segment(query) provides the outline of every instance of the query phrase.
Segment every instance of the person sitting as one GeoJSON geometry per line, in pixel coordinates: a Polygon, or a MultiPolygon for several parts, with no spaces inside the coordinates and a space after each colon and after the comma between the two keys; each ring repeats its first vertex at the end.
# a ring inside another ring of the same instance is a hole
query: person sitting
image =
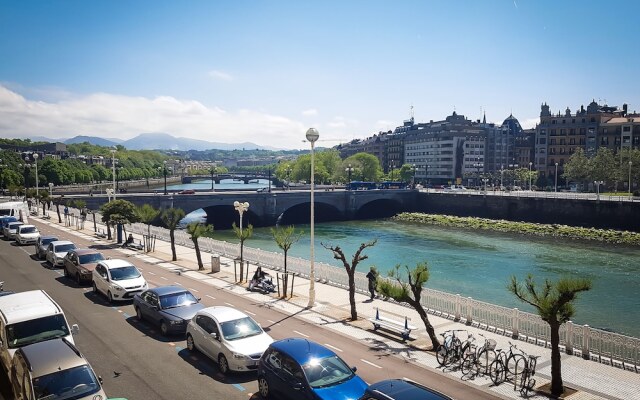
{"type": "Polygon", "coordinates": [[[128,238],[127,239],[123,244],[122,246],[123,248],[127,248],[128,246],[133,244],[134,243],[134,239],[132,234],[129,234],[128,238]]]}

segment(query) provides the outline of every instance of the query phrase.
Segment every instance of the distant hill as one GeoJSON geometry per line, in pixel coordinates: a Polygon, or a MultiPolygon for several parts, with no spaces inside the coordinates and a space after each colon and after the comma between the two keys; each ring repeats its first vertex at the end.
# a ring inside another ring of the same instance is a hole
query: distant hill
{"type": "Polygon", "coordinates": [[[108,139],[96,137],[88,136],[77,136],[72,138],[64,140],[64,144],[72,144],[88,142],[91,144],[100,146],[109,147],[122,143],[122,141],[118,139],[108,139]]]}

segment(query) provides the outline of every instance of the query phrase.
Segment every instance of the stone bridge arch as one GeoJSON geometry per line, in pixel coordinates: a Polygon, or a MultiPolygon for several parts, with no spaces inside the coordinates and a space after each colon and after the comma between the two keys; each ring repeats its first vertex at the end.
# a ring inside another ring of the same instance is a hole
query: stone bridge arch
{"type": "Polygon", "coordinates": [[[358,219],[356,220],[367,219],[388,218],[405,210],[405,208],[399,200],[394,198],[382,198],[369,201],[360,205],[357,209],[354,210],[354,215],[352,219],[358,219]]]}
{"type": "MultiPolygon", "coordinates": [[[[285,209],[277,218],[276,223],[280,225],[285,225],[306,224],[310,223],[310,210],[311,203],[309,202],[298,203],[285,209]]],[[[314,201],[314,222],[323,222],[340,221],[345,219],[345,214],[334,205],[327,203],[314,201]]]]}

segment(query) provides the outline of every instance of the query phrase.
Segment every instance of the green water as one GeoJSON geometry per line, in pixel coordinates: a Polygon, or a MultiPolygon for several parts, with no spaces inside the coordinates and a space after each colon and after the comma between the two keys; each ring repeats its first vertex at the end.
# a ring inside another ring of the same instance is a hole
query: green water
{"type": "MultiPolygon", "coordinates": [[[[493,233],[482,231],[468,231],[396,222],[387,220],[372,221],[356,221],[316,224],[316,260],[343,268],[320,243],[340,245],[349,260],[361,243],[377,239],[377,245],[364,251],[369,258],[360,264],[358,270],[365,271],[373,264],[383,273],[397,264],[413,266],[419,262],[427,261],[431,272],[428,287],[508,307],[517,307],[522,310],[533,311],[514,297],[506,288],[511,276],[523,279],[530,273],[537,279],[555,279],[565,274],[593,279],[593,289],[580,295],[572,322],[606,329],[640,338],[640,249],[580,241],[570,241],[493,233]]],[[[268,228],[257,228],[245,245],[271,251],[279,251],[268,228]]],[[[290,255],[309,259],[310,246],[308,225],[298,225],[306,234],[290,250],[290,255]]],[[[215,239],[237,242],[233,231],[215,231],[215,239]]]]}

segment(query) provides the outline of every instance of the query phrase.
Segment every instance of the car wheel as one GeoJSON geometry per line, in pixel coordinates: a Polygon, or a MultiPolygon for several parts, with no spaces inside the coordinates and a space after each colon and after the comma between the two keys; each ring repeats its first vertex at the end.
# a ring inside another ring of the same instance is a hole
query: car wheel
{"type": "Polygon", "coordinates": [[[140,321],[144,320],[143,319],[143,316],[141,311],[139,307],[135,307],[136,315],[137,319],[140,321]]]}
{"type": "Polygon", "coordinates": [[[165,321],[161,321],[160,328],[161,332],[163,336],[167,336],[168,335],[168,331],[169,329],[167,324],[165,321]]]}
{"type": "Polygon", "coordinates": [[[270,397],[270,391],[268,382],[265,377],[260,377],[258,380],[258,384],[259,392],[262,398],[267,399],[271,398],[270,397]]]}
{"type": "Polygon", "coordinates": [[[108,291],[107,294],[107,296],[109,303],[113,303],[113,297],[110,291],[108,291]]]}
{"type": "Polygon", "coordinates": [[[220,354],[218,358],[218,366],[221,373],[225,375],[229,373],[229,366],[228,361],[224,355],[220,354]]]}
{"type": "Polygon", "coordinates": [[[186,342],[187,344],[187,349],[191,352],[193,352],[197,350],[194,343],[193,337],[189,334],[187,334],[186,342]]]}
{"type": "Polygon", "coordinates": [[[76,274],[76,282],[79,287],[82,283],[82,281],[80,275],[80,274],[76,274]]]}

